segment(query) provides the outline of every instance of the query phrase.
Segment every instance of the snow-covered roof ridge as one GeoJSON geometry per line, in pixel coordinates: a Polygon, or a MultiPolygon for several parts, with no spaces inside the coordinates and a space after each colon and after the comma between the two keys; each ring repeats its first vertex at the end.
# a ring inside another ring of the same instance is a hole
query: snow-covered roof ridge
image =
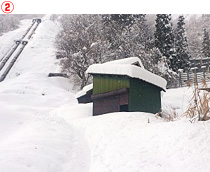
{"type": "Polygon", "coordinates": [[[130,58],[126,58],[112,61],[110,61],[102,64],[130,64],[130,65],[138,63],[140,66],[140,67],[144,68],[144,67],[141,61],[138,57],[128,57],[130,58]]]}
{"type": "Polygon", "coordinates": [[[93,84],[88,84],[90,85],[86,85],[85,88],[84,86],[82,90],[76,93],[76,98],[78,98],[84,95],[90,90],[93,88],[93,84]]]}
{"type": "MultiPolygon", "coordinates": [[[[132,78],[136,78],[140,79],[157,86],[163,89],[164,90],[166,90],[166,85],[167,83],[165,79],[157,75],[152,73],[145,69],[141,67],[134,65],[123,63],[120,64],[116,63],[113,60],[113,63],[96,64],[90,65],[86,72],[90,74],[103,74],[120,75],[124,75],[128,76],[132,78]]],[[[129,62],[129,57],[128,60],[129,62]]],[[[133,59],[132,57],[132,59],[131,62],[133,59]]]]}

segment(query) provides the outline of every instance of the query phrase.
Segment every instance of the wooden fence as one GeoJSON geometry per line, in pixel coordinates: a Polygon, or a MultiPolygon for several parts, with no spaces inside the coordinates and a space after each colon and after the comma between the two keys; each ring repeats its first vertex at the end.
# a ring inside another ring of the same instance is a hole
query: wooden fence
{"type": "Polygon", "coordinates": [[[193,83],[202,83],[203,79],[207,81],[205,82],[210,82],[210,76],[209,69],[203,68],[201,72],[197,72],[196,68],[193,68],[192,70],[184,72],[181,69],[179,72],[179,78],[178,76],[179,83],[179,87],[183,87],[188,86],[193,83]]]}

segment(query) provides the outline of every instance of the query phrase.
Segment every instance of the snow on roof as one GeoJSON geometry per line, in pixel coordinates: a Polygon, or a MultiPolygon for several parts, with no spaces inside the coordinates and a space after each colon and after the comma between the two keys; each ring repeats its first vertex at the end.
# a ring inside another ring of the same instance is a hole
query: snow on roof
{"type": "Polygon", "coordinates": [[[76,98],[78,98],[85,95],[87,92],[93,88],[93,84],[90,84],[84,87],[83,88],[83,89],[76,94],[76,98]]]}
{"type": "Polygon", "coordinates": [[[111,61],[110,61],[102,64],[131,64],[129,65],[135,64],[139,64],[140,66],[140,67],[144,68],[144,67],[141,61],[138,57],[129,57],[131,58],[127,58],[111,61]]]}
{"type": "MultiPolygon", "coordinates": [[[[140,79],[157,86],[163,89],[164,90],[166,90],[166,84],[167,84],[166,80],[159,76],[152,73],[141,67],[125,63],[120,63],[122,64],[115,63],[115,61],[113,61],[113,62],[101,64],[94,64],[90,66],[89,67],[86,72],[90,74],[103,74],[120,75],[124,75],[128,76],[132,78],[136,78],[140,79]]],[[[130,59],[128,58],[125,60],[129,60],[126,62],[132,62],[133,63],[134,58],[130,59]]]]}

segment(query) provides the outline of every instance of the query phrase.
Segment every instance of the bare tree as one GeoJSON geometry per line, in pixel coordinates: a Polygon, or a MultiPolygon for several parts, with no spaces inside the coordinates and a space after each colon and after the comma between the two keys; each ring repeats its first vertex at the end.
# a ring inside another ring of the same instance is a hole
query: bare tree
{"type": "Polygon", "coordinates": [[[64,70],[79,84],[82,89],[85,85],[89,82],[90,78],[85,72],[89,66],[94,63],[99,63],[103,62],[107,60],[109,55],[108,51],[109,45],[108,41],[104,38],[103,29],[103,25],[101,21],[101,15],[64,15],[61,20],[62,30],[57,36],[56,45],[58,49],[63,55],[64,58],[61,60],[61,64],[64,70]]]}

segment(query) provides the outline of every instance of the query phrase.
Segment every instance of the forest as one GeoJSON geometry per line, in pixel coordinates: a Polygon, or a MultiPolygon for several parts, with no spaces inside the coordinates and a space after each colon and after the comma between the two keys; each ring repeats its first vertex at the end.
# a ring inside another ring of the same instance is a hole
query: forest
{"type": "Polygon", "coordinates": [[[56,40],[57,54],[57,58],[62,58],[61,63],[63,69],[81,88],[89,83],[91,79],[85,72],[89,65],[95,63],[101,63],[112,60],[136,56],[140,58],[146,69],[163,77],[168,81],[168,86],[172,87],[177,84],[176,77],[179,69],[188,70],[192,65],[188,59],[209,57],[210,49],[209,45],[210,15],[180,15],[173,19],[171,14],[159,14],[155,15],[147,14],[108,14],[104,15],[100,14],[89,15],[64,15],[60,16],[61,28],[56,40]]]}

